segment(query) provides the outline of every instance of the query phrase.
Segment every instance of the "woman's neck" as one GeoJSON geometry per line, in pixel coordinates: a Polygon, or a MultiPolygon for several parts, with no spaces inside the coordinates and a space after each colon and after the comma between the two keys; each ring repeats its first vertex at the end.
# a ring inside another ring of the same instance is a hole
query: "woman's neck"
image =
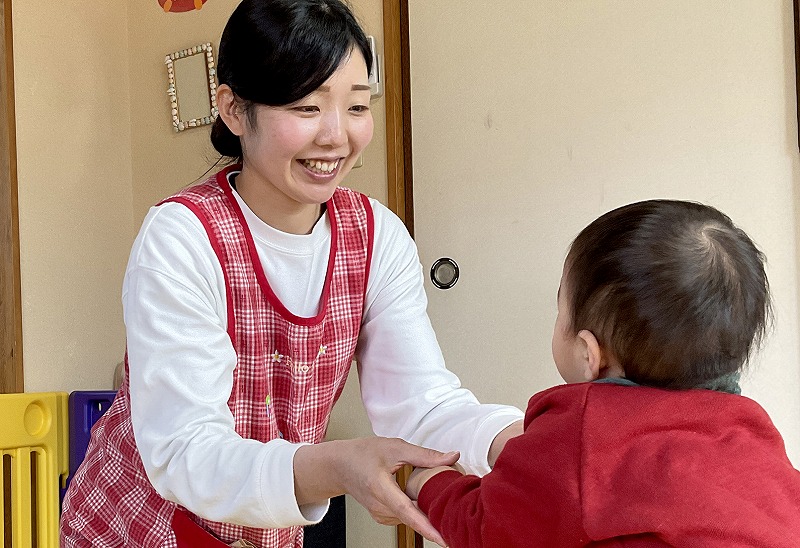
{"type": "Polygon", "coordinates": [[[243,171],[235,177],[235,188],[240,197],[257,217],[270,226],[285,233],[302,235],[310,233],[322,214],[323,209],[321,204],[304,204],[292,200],[269,184],[260,184],[249,179],[243,171]]]}

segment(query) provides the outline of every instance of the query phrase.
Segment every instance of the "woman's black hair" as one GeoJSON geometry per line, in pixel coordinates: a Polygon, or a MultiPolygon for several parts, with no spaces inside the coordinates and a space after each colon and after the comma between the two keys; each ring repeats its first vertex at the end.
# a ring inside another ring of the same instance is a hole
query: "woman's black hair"
{"type": "Polygon", "coordinates": [[[620,207],[600,217],[583,230],[571,245],[565,265],[571,329],[576,333],[583,328],[591,331],[603,347],[617,359],[629,379],[640,384],[670,388],[690,388],[713,384],[715,380],[736,375],[747,362],[752,350],[761,343],[771,318],[770,292],[762,253],[744,231],[735,226],[729,217],[712,207],[694,202],[667,200],[651,200],[620,207]]]}
{"type": "MultiPolygon", "coordinates": [[[[257,104],[278,106],[290,104],[312,93],[332,75],[355,47],[363,54],[369,74],[373,61],[367,37],[347,5],[340,0],[243,0],[230,16],[222,35],[218,54],[217,77],[219,84],[228,84],[248,115],[248,120],[253,124],[252,105],[257,104]]],[[[222,156],[242,161],[241,139],[230,131],[219,115],[212,126],[211,141],[214,147],[222,156]]]]}

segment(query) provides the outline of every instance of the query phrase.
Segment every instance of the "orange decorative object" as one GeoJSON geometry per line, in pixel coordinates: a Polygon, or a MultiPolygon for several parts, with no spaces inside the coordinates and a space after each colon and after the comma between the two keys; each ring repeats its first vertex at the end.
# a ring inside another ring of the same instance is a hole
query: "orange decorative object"
{"type": "Polygon", "coordinates": [[[183,12],[202,9],[203,4],[208,0],[157,0],[165,12],[183,12]]]}

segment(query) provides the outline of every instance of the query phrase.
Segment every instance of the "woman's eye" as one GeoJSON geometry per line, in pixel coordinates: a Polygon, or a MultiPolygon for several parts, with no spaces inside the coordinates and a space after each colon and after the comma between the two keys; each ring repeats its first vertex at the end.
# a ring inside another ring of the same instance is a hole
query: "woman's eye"
{"type": "Polygon", "coordinates": [[[365,112],[369,110],[369,107],[366,105],[354,105],[350,110],[354,112],[361,113],[365,112]]]}
{"type": "Polygon", "coordinates": [[[303,106],[298,106],[294,108],[295,111],[303,113],[314,113],[319,111],[319,108],[317,106],[307,105],[301,105],[303,106]]]}

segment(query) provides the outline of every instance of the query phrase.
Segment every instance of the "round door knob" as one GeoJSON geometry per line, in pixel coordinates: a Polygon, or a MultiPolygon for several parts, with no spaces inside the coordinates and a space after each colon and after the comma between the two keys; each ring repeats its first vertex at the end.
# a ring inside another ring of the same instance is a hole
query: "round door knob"
{"type": "Polygon", "coordinates": [[[452,288],[457,282],[459,278],[459,268],[456,262],[452,258],[444,257],[436,260],[433,264],[430,271],[431,282],[438,288],[444,290],[452,288]]]}

